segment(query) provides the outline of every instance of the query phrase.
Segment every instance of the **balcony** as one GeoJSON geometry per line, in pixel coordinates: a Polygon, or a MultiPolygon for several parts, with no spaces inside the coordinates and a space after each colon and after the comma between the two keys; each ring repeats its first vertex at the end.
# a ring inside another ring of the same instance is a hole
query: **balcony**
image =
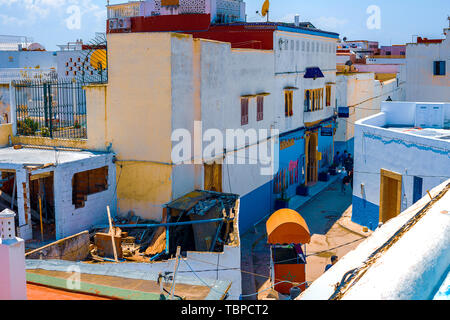
{"type": "Polygon", "coordinates": [[[109,19],[124,18],[129,17],[144,16],[144,4],[146,3],[140,2],[131,2],[127,3],[112,5],[107,6],[107,18],[109,19]]]}

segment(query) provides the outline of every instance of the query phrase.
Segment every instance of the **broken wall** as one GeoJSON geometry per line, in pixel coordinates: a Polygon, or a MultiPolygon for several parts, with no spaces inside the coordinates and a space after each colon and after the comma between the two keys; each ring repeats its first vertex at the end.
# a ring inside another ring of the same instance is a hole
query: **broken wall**
{"type": "Polygon", "coordinates": [[[60,239],[88,229],[94,225],[108,223],[106,208],[109,204],[113,217],[116,213],[116,168],[114,163],[112,162],[113,154],[106,154],[88,159],[65,163],[57,166],[55,170],[54,181],[56,232],[56,238],[60,239]],[[73,203],[73,189],[72,182],[73,176],[77,173],[100,168],[108,166],[108,188],[101,192],[87,195],[86,200],[83,207],[76,209],[73,203]]]}
{"type": "Polygon", "coordinates": [[[29,252],[25,255],[27,259],[41,259],[48,260],[53,259],[73,261],[77,261],[84,260],[88,256],[89,252],[90,239],[88,231],[84,231],[74,235],[57,241],[37,249],[29,252]]]}

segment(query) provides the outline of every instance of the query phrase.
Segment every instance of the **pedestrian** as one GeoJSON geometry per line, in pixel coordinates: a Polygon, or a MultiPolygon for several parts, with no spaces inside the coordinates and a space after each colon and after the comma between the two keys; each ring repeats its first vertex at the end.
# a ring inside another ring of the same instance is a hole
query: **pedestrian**
{"type": "Polygon", "coordinates": [[[347,172],[349,172],[353,170],[353,159],[351,154],[349,153],[347,157],[344,161],[344,166],[347,172]]]}
{"type": "Polygon", "coordinates": [[[347,175],[342,179],[341,190],[345,195],[346,191],[346,187],[349,183],[350,185],[350,177],[347,175]]]}
{"type": "Polygon", "coordinates": [[[348,175],[346,170],[345,169],[344,167],[341,172],[341,192],[345,193],[346,189],[346,185],[345,182],[346,184],[347,175],[348,175]]]}
{"type": "Polygon", "coordinates": [[[339,151],[338,151],[335,156],[334,161],[334,163],[333,163],[336,167],[337,168],[341,166],[342,158],[342,156],[339,151]]]}
{"type": "Polygon", "coordinates": [[[325,272],[333,266],[338,261],[338,257],[334,255],[331,258],[331,264],[328,264],[325,268],[325,272]]]}

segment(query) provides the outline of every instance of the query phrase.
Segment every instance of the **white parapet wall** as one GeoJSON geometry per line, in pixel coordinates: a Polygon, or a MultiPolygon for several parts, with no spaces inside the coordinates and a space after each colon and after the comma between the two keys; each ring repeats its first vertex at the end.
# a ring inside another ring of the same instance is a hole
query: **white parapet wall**
{"type": "Polygon", "coordinates": [[[23,240],[15,236],[15,226],[14,219],[15,213],[10,210],[6,209],[0,213],[0,300],[27,300],[26,291],[25,255],[25,246],[23,240]]]}
{"type": "Polygon", "coordinates": [[[358,279],[344,294],[340,299],[353,300],[367,299],[374,300],[430,300],[434,298],[447,274],[450,263],[450,216],[449,212],[450,194],[449,190],[450,179],[429,192],[434,199],[432,204],[428,195],[421,199],[414,205],[376,230],[373,234],[352,251],[339,260],[336,264],[319,278],[302,294],[297,299],[302,300],[327,300],[335,293],[335,285],[341,281],[347,272],[362,267],[370,260],[369,266],[362,275],[361,271],[355,275],[358,279]],[[403,226],[409,223],[413,220],[417,221],[408,230],[402,230],[403,226]],[[373,259],[369,258],[381,247],[386,248],[377,253],[373,259]]]}

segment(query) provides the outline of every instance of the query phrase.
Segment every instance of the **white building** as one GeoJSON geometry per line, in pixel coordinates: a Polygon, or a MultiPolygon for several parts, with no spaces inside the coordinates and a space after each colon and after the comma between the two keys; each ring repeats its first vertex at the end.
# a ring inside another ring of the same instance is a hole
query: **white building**
{"type": "Polygon", "coordinates": [[[380,222],[385,222],[409,207],[424,196],[426,192],[449,178],[450,170],[450,103],[382,102],[381,113],[356,122],[355,129],[355,152],[353,194],[353,208],[352,221],[375,230],[380,222]]]}
{"type": "Polygon", "coordinates": [[[416,43],[407,44],[406,55],[406,101],[413,101],[450,102],[450,28],[444,29],[445,39],[433,40],[418,38],[416,43]]]}
{"type": "Polygon", "coordinates": [[[336,95],[338,111],[347,113],[348,117],[339,116],[337,120],[337,128],[335,136],[335,152],[338,151],[342,154],[346,150],[354,155],[354,138],[355,122],[366,117],[379,113],[381,109],[381,103],[389,98],[395,101],[404,101],[404,88],[398,77],[390,80],[380,81],[375,79],[376,75],[371,72],[337,72],[336,89],[336,95]]]}

